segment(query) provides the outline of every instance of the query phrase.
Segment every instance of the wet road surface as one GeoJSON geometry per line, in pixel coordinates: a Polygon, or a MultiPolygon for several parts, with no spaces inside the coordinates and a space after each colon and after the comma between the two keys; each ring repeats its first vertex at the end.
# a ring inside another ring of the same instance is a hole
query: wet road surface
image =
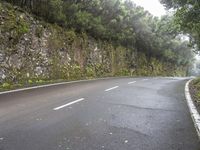
{"type": "Polygon", "coordinates": [[[68,84],[5,94],[0,95],[0,150],[200,150],[200,145],[187,105],[184,95],[184,87],[187,79],[183,78],[170,78],[156,77],[154,78],[120,78],[92,81],[68,84]]]}

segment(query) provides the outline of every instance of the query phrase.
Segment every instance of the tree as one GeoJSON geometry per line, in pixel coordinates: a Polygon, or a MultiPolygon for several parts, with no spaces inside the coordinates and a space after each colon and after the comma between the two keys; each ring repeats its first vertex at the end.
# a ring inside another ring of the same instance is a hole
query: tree
{"type": "Polygon", "coordinates": [[[190,35],[191,45],[195,48],[196,48],[195,44],[197,44],[198,48],[199,51],[200,49],[200,1],[196,0],[160,0],[164,5],[165,7],[169,9],[172,8],[175,10],[175,19],[177,24],[180,25],[182,31],[190,35]]]}

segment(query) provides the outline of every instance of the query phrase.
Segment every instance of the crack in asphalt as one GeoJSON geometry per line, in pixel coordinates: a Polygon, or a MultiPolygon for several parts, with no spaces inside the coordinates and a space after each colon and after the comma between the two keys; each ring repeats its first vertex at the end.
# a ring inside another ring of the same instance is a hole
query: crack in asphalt
{"type": "Polygon", "coordinates": [[[143,107],[138,106],[134,105],[122,104],[116,103],[104,102],[106,103],[114,105],[122,106],[127,107],[138,109],[142,109],[154,111],[162,111],[173,112],[171,111],[176,112],[181,112],[179,110],[175,110],[163,109],[157,108],[143,107]]]}

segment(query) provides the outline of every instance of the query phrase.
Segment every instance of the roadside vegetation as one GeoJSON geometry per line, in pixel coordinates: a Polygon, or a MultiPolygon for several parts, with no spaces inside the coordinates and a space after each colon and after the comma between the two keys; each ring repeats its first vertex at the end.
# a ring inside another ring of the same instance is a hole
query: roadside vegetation
{"type": "Polygon", "coordinates": [[[200,78],[196,78],[198,79],[194,79],[191,83],[190,86],[191,84],[191,89],[193,92],[195,96],[195,101],[199,103],[200,103],[200,78]]]}
{"type": "Polygon", "coordinates": [[[190,85],[189,89],[190,87],[190,93],[195,104],[200,114],[200,77],[199,77],[195,79],[190,83],[189,87],[190,85]]]}
{"type": "MultiPolygon", "coordinates": [[[[100,77],[113,76],[186,76],[189,72],[192,65],[194,56],[193,51],[198,49],[198,46],[194,46],[195,39],[190,41],[183,40],[184,34],[190,34],[181,28],[181,24],[177,22],[177,16],[170,15],[166,15],[159,18],[152,15],[141,7],[137,6],[130,0],[48,0],[2,0],[0,3],[0,56],[0,89],[8,89],[57,81],[65,81],[96,78],[100,77]]],[[[196,37],[191,34],[192,39],[196,37]]]]}

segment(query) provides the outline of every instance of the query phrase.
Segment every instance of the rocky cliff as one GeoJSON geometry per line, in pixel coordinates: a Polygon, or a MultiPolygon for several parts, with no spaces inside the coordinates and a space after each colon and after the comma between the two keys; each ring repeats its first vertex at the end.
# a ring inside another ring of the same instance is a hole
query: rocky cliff
{"type": "Polygon", "coordinates": [[[6,3],[0,2],[0,77],[1,89],[12,88],[14,84],[20,86],[49,81],[54,81],[59,79],[64,80],[72,80],[110,76],[119,76],[130,75],[137,76],[144,75],[142,76],[169,75],[185,75],[184,68],[178,68],[172,64],[165,62],[163,62],[155,58],[148,58],[142,53],[137,52],[137,50],[125,48],[119,45],[115,45],[106,41],[100,41],[88,36],[84,33],[76,33],[72,30],[67,30],[56,25],[50,24],[40,20],[35,19],[33,16],[17,7],[14,7],[6,3]]]}

